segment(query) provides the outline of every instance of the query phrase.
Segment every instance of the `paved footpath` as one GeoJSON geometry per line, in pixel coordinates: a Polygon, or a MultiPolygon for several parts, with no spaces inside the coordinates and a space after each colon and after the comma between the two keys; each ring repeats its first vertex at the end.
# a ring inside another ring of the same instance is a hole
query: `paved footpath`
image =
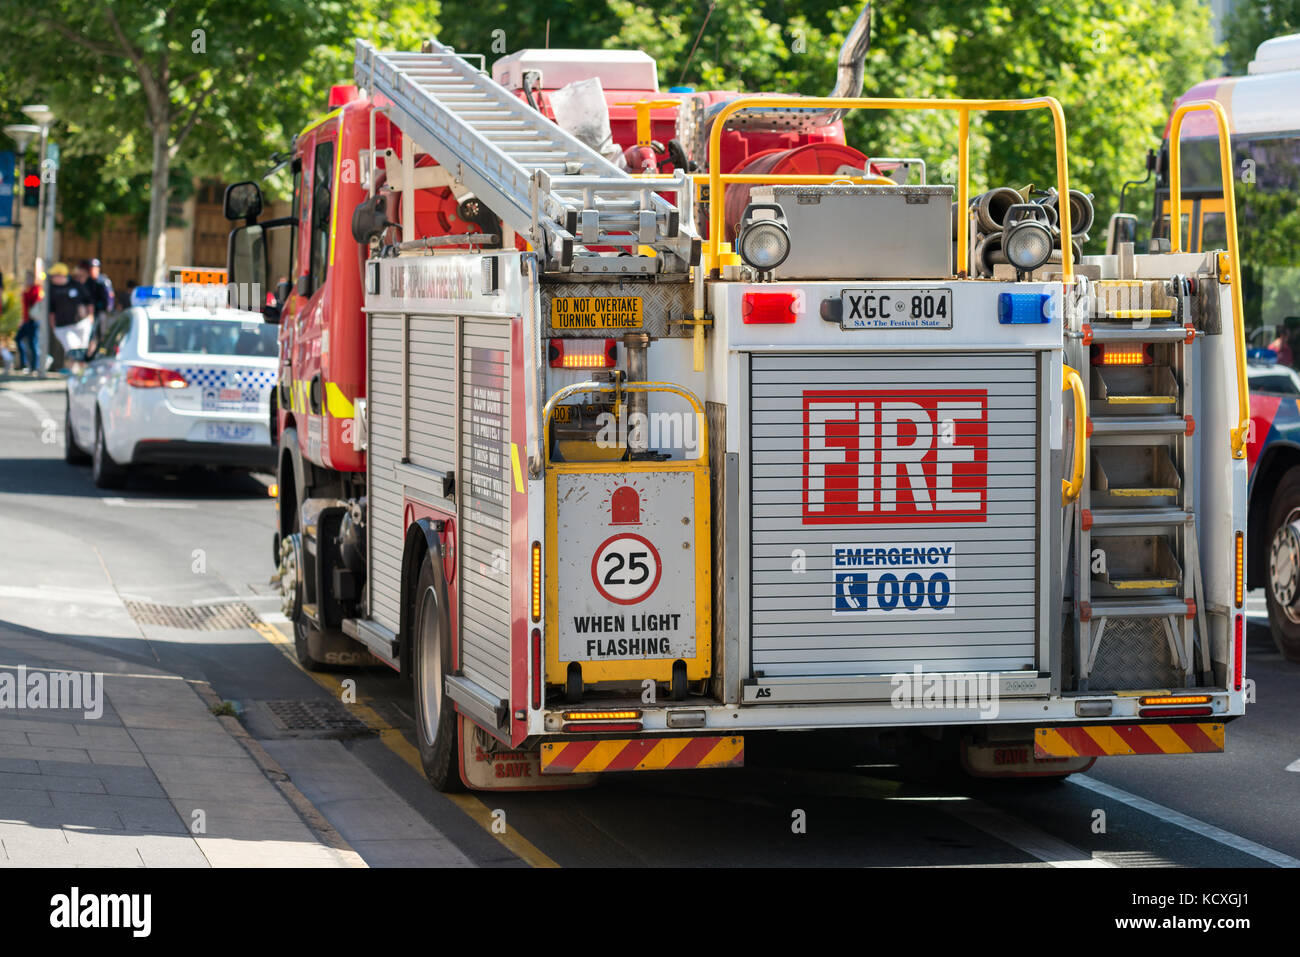
{"type": "Polygon", "coordinates": [[[76,527],[52,528],[12,514],[0,514],[0,548],[22,557],[23,576],[0,581],[0,866],[132,866],[137,867],[366,866],[292,783],[283,769],[230,717],[213,715],[219,702],[206,683],[190,681],[160,665],[147,627],[133,621],[105,572],[101,556],[77,537],[76,527]],[[82,694],[80,700],[68,700],[74,688],[82,694]]]}

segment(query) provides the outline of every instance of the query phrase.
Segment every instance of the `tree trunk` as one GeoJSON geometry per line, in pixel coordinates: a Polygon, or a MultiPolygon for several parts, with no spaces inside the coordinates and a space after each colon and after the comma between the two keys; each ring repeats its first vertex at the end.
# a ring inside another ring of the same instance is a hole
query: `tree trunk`
{"type": "Polygon", "coordinates": [[[168,143],[170,123],[165,120],[153,124],[152,141],[152,170],[147,243],[142,279],[144,285],[166,282],[166,231],[169,185],[170,162],[171,158],[168,143]]]}

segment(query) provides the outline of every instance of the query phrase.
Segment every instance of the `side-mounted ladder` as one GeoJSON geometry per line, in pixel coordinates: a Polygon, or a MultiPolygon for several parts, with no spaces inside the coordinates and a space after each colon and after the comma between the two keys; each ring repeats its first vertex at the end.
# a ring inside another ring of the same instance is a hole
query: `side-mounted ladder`
{"type": "Polygon", "coordinates": [[[1195,410],[1197,338],[1204,334],[1196,311],[1195,278],[1175,277],[1169,280],[1078,280],[1075,301],[1087,304],[1080,315],[1091,462],[1075,517],[1076,619],[1076,668],[1079,690],[1117,690],[1112,683],[1121,674],[1135,687],[1209,684],[1209,650],[1196,528],[1198,453],[1195,410]],[[1166,641],[1170,654],[1165,663],[1155,651],[1166,641]],[[1193,668],[1199,649],[1200,675],[1193,668]]]}
{"type": "Polygon", "coordinates": [[[448,47],[430,40],[422,53],[385,52],[360,39],[356,42],[354,73],[357,83],[391,103],[390,110],[401,130],[501,218],[502,222],[543,254],[546,270],[602,274],[685,274],[700,258],[700,239],[691,222],[691,182],[683,171],[674,178],[644,178],[631,176],[513,94],[448,47]],[[675,192],[680,202],[674,206],[657,193],[675,192]],[[595,247],[622,249],[624,254],[603,253],[595,247]]]}

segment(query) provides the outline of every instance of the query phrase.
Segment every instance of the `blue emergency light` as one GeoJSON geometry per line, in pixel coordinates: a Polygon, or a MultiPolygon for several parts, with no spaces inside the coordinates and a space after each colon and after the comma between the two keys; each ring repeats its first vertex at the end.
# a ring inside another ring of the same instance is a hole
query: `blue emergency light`
{"type": "Polygon", "coordinates": [[[1051,312],[1050,305],[1052,298],[1050,294],[1036,293],[1000,293],[998,300],[998,319],[1001,324],[1044,324],[1051,322],[1051,312]]]}
{"type": "Polygon", "coordinates": [[[163,285],[159,286],[138,286],[131,291],[130,306],[142,306],[152,302],[162,300],[174,302],[179,298],[179,290],[173,285],[163,285]]]}

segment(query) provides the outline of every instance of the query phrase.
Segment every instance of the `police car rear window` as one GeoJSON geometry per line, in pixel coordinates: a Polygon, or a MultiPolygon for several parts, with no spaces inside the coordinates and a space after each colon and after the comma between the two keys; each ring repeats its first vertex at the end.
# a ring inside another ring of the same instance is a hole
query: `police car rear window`
{"type": "Polygon", "coordinates": [[[149,352],[195,355],[223,355],[257,357],[277,357],[277,326],[263,323],[189,318],[150,318],[148,322],[147,347],[149,352]]]}
{"type": "Polygon", "coordinates": [[[1289,376],[1282,374],[1253,375],[1249,379],[1249,388],[1253,391],[1292,395],[1300,394],[1293,379],[1289,376]]]}

